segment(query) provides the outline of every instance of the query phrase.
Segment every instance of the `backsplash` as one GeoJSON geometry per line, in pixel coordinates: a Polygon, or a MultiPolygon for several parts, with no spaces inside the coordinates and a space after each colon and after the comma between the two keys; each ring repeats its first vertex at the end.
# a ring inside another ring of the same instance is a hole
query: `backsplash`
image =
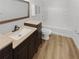
{"type": "Polygon", "coordinates": [[[20,27],[24,25],[24,22],[28,19],[22,19],[24,20],[20,20],[16,21],[3,24],[0,24],[0,33],[3,34],[5,33],[13,30],[15,25],[18,25],[20,27]]]}

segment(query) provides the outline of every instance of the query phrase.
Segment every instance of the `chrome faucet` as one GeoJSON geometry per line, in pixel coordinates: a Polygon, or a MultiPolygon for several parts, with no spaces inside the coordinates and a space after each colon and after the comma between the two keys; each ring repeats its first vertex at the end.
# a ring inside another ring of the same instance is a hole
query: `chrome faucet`
{"type": "Polygon", "coordinates": [[[11,32],[14,32],[20,29],[20,27],[16,25],[15,24],[14,30],[11,32]]]}

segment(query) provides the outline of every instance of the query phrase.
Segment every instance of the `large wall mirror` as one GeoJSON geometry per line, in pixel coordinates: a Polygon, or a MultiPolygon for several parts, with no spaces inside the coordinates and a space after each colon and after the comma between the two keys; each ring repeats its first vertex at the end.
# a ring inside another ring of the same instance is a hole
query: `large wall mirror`
{"type": "Polygon", "coordinates": [[[14,21],[24,19],[24,18],[28,18],[29,16],[29,2],[28,1],[20,0],[0,0],[0,24],[1,24],[14,21]]]}

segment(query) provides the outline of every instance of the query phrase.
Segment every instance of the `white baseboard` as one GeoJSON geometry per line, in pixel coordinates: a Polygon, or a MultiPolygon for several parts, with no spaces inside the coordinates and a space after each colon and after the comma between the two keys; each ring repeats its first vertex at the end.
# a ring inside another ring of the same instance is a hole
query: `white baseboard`
{"type": "Polygon", "coordinates": [[[73,38],[74,41],[78,49],[79,47],[79,35],[75,32],[72,30],[71,30],[64,28],[54,27],[45,25],[42,27],[45,27],[51,29],[53,34],[56,34],[69,37],[73,38]]]}
{"type": "Polygon", "coordinates": [[[69,29],[57,27],[47,26],[49,25],[45,25],[42,27],[48,28],[52,30],[52,33],[58,34],[66,36],[73,37],[74,31],[69,30],[69,29]]]}

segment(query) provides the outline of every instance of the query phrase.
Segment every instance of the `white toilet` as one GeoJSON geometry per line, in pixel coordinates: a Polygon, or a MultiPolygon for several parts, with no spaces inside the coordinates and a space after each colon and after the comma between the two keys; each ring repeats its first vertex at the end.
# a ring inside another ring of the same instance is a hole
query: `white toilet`
{"type": "Polygon", "coordinates": [[[42,28],[42,39],[47,40],[49,40],[49,35],[52,34],[52,30],[48,28],[42,28]]]}

